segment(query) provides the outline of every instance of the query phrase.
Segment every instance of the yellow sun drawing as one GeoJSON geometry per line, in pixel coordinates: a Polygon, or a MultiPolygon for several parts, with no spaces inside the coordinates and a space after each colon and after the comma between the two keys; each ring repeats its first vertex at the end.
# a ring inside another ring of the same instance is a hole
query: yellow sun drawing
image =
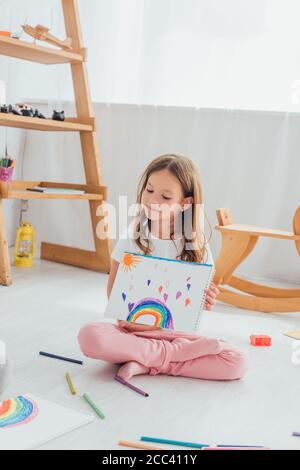
{"type": "Polygon", "coordinates": [[[137,266],[137,264],[141,261],[140,258],[132,254],[128,253],[126,253],[123,257],[122,262],[123,268],[126,273],[130,271],[137,266]]]}

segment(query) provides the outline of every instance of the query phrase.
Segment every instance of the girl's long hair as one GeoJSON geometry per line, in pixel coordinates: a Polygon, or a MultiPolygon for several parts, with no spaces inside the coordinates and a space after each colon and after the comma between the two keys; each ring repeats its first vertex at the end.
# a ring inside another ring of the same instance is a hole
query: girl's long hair
{"type": "MultiPolygon", "coordinates": [[[[163,170],[167,170],[175,176],[179,181],[181,185],[184,198],[193,197],[193,202],[189,208],[181,212],[181,227],[185,227],[182,232],[183,242],[182,252],[178,254],[177,259],[193,262],[206,263],[208,254],[205,246],[208,242],[205,235],[200,226],[200,210],[204,210],[203,205],[202,190],[198,171],[193,161],[186,157],[172,154],[168,154],[157,157],[146,168],[139,181],[137,193],[137,198],[138,212],[134,220],[134,238],[136,243],[143,253],[147,255],[152,253],[151,241],[148,235],[151,230],[151,220],[147,217],[144,209],[142,205],[142,196],[151,174],[163,170]],[[144,229],[148,229],[147,234],[144,229]]],[[[210,238],[211,236],[211,227],[204,211],[204,213],[210,228],[210,238]]]]}

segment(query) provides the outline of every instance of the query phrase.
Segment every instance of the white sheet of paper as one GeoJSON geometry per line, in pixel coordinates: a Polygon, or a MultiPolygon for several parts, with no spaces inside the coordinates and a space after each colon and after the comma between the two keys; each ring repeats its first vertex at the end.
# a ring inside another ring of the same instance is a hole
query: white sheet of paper
{"type": "Polygon", "coordinates": [[[213,265],[187,262],[165,258],[161,258],[125,252],[121,261],[105,313],[106,317],[154,326],[185,332],[194,332],[198,330],[200,315],[204,306],[205,290],[209,285],[214,271],[213,265]],[[171,322],[167,320],[171,317],[171,322]]]}
{"type": "Polygon", "coordinates": [[[38,411],[29,417],[29,422],[22,422],[21,417],[19,424],[15,426],[10,426],[0,427],[0,450],[30,450],[49,441],[91,422],[94,420],[94,416],[77,411],[62,405],[57,404],[51,401],[30,394],[26,394],[21,396],[37,404],[38,411]]]}

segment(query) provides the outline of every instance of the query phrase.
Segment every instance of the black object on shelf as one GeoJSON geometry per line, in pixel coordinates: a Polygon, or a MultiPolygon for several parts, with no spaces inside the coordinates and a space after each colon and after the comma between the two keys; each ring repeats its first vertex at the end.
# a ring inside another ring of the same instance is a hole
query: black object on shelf
{"type": "Polygon", "coordinates": [[[53,112],[52,119],[55,120],[59,121],[63,121],[65,120],[65,116],[64,111],[59,112],[55,110],[53,112]]]}
{"type": "Polygon", "coordinates": [[[34,112],[33,109],[25,109],[21,110],[22,115],[26,117],[32,117],[34,116],[34,112]]]}
{"type": "Polygon", "coordinates": [[[18,115],[22,116],[23,115],[21,111],[18,107],[19,106],[15,106],[9,105],[9,112],[13,113],[14,115],[18,115]]]}
{"type": "Polygon", "coordinates": [[[34,116],[32,117],[36,117],[42,119],[46,119],[46,117],[37,109],[35,109],[34,116]]]}
{"type": "Polygon", "coordinates": [[[0,105],[0,113],[10,114],[11,113],[15,115],[27,117],[34,117],[42,119],[46,119],[46,118],[38,109],[34,109],[33,107],[26,104],[20,103],[15,104],[17,105],[10,105],[12,104],[6,105],[7,104],[0,105]]]}
{"type": "Polygon", "coordinates": [[[4,104],[5,105],[1,105],[0,108],[0,112],[3,113],[7,114],[11,111],[9,111],[9,106],[8,106],[4,104]]]}

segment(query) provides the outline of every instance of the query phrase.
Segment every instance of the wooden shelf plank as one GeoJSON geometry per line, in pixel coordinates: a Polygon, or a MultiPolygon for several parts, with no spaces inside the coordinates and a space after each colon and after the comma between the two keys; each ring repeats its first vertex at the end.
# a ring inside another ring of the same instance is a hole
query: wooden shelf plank
{"type": "Polygon", "coordinates": [[[56,49],[35,44],[4,36],[0,36],[0,54],[20,59],[45,64],[79,63],[84,61],[84,55],[59,49],[56,49]]]}
{"type": "Polygon", "coordinates": [[[21,199],[25,200],[34,199],[69,199],[94,200],[101,200],[103,199],[102,195],[96,194],[84,193],[86,194],[62,194],[46,193],[42,193],[30,191],[22,191],[12,190],[8,195],[7,199],[21,199]]]}
{"type": "Polygon", "coordinates": [[[28,117],[11,114],[0,113],[0,126],[12,127],[44,131],[64,131],[68,132],[83,131],[91,132],[94,130],[94,126],[91,124],[80,123],[76,118],[70,118],[70,121],[66,120],[62,122],[49,119],[45,119],[28,117]]]}
{"type": "Polygon", "coordinates": [[[72,199],[101,201],[105,198],[107,188],[102,186],[86,185],[63,183],[40,182],[32,181],[14,181],[10,183],[0,183],[0,199],[22,199],[26,200],[33,199],[72,199]],[[26,188],[32,188],[36,186],[55,188],[79,189],[87,192],[83,194],[49,193],[44,193],[32,191],[27,191],[26,188]]]}

